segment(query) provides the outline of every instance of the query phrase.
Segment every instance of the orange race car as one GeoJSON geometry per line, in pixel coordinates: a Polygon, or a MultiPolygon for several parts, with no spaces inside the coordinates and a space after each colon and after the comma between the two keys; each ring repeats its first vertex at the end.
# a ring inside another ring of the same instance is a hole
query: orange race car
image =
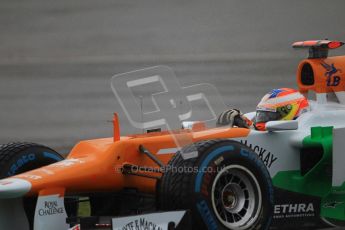
{"type": "MultiPolygon", "coordinates": [[[[278,102],[287,97],[293,104],[298,97],[306,96],[309,91],[316,93],[316,101],[309,100],[307,109],[294,108],[294,104],[278,108],[263,110],[238,116],[245,117],[245,124],[223,122],[223,117],[231,119],[231,112],[221,116],[223,126],[208,128],[204,122],[188,122],[180,117],[177,121],[185,121],[181,130],[146,129],[149,133],[120,136],[120,126],[117,114],[113,117],[114,137],[82,141],[73,147],[66,159],[50,148],[32,143],[11,143],[0,146],[0,205],[0,229],[38,230],[95,229],[255,229],[304,227],[312,228],[341,225],[345,224],[345,172],[342,163],[345,158],[343,153],[345,132],[345,56],[328,57],[328,50],[343,46],[342,42],[325,40],[294,42],[294,48],[309,48],[309,57],[300,63],[297,73],[298,91],[279,97],[285,89],[275,90],[264,100],[278,102]],[[77,217],[80,202],[90,202],[91,217],[77,217]],[[251,127],[252,123],[259,123],[259,118],[265,125],[263,131],[251,127]],[[299,111],[300,115],[287,120],[281,115],[299,111]]],[[[147,77],[126,82],[128,87],[152,80],[162,81],[157,71],[170,72],[165,66],[131,73],[130,77],[140,77],[142,72],[147,77]]],[[[113,87],[117,96],[121,90],[121,74],[113,87]]],[[[161,95],[158,99],[168,100],[161,95]]]]}

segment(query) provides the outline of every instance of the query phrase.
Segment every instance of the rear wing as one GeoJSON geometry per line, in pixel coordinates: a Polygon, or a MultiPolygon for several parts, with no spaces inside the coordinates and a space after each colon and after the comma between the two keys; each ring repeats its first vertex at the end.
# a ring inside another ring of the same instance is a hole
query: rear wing
{"type": "Polygon", "coordinates": [[[340,47],[345,44],[344,43],[344,42],[333,40],[335,41],[327,40],[310,40],[306,41],[300,41],[293,43],[292,47],[298,49],[304,48],[308,48],[309,50],[309,57],[307,57],[311,59],[314,58],[327,58],[328,56],[328,50],[331,49],[335,49],[340,47]]]}

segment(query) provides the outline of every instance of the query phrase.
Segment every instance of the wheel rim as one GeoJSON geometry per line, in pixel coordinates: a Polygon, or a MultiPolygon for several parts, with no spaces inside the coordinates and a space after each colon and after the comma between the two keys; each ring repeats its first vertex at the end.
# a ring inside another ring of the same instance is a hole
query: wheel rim
{"type": "Polygon", "coordinates": [[[212,203],[213,209],[219,221],[228,228],[241,230],[252,226],[257,219],[260,213],[262,202],[261,190],[258,182],[254,175],[249,170],[242,166],[238,165],[231,165],[222,169],[217,175],[212,185],[212,203]]]}

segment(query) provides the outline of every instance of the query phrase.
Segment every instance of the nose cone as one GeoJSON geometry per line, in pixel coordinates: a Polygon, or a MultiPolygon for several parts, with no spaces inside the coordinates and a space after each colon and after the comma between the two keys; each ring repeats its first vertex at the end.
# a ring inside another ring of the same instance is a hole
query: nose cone
{"type": "Polygon", "coordinates": [[[25,180],[16,178],[10,178],[6,179],[0,180],[0,199],[14,198],[23,196],[30,191],[31,187],[31,183],[25,180]]]}

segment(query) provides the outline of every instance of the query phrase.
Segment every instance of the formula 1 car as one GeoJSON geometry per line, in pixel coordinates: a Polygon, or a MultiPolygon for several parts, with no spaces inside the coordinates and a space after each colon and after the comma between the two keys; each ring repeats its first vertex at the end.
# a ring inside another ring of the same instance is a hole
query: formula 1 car
{"type": "MultiPolygon", "coordinates": [[[[180,130],[168,131],[154,130],[148,133],[120,136],[118,117],[114,115],[114,137],[82,141],[73,148],[66,159],[50,148],[32,143],[11,143],[0,146],[0,199],[0,229],[40,230],[44,229],[65,230],[71,227],[85,229],[111,228],[116,229],[263,229],[295,229],[345,226],[345,220],[345,68],[345,56],[328,57],[328,51],[342,46],[343,42],[326,40],[295,42],[293,48],[309,48],[309,57],[299,63],[297,74],[297,82],[300,92],[306,95],[310,92],[316,93],[316,100],[310,100],[311,110],[292,121],[271,121],[266,124],[267,132],[235,127],[206,128],[201,122],[190,122],[180,130]],[[91,214],[90,218],[81,218],[77,216],[78,204],[86,200],[90,202],[91,214]],[[177,146],[176,138],[184,145],[177,146]]],[[[253,112],[246,115],[253,118],[253,112]]]]}

